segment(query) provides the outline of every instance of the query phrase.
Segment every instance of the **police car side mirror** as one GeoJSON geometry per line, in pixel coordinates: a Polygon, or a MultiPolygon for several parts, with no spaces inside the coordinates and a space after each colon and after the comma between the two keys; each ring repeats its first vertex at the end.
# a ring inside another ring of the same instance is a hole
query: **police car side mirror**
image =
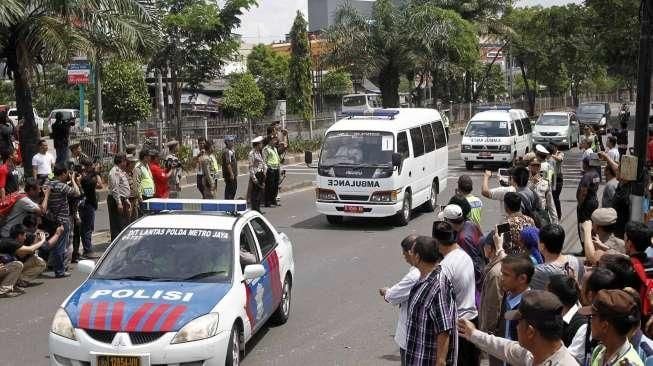
{"type": "Polygon", "coordinates": [[[305,151],[305,162],[307,165],[311,165],[313,161],[312,151],[305,151]]]}
{"type": "Polygon", "coordinates": [[[95,262],[92,260],[80,260],[77,264],[77,270],[82,273],[89,274],[94,270],[95,266],[95,262]]]}
{"type": "Polygon", "coordinates": [[[401,166],[402,160],[402,155],[398,153],[393,153],[392,156],[392,164],[394,167],[398,167],[401,166]]]}
{"type": "Polygon", "coordinates": [[[244,278],[247,280],[254,279],[262,277],[265,273],[265,269],[263,265],[259,264],[252,264],[246,266],[244,272],[244,278]]]}

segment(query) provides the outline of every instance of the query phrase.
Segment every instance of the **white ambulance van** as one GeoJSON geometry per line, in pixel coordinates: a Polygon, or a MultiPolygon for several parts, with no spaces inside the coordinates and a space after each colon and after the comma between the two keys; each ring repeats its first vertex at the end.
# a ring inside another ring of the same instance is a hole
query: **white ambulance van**
{"type": "Polygon", "coordinates": [[[475,164],[501,163],[509,165],[516,159],[528,153],[531,145],[531,124],[526,112],[520,109],[507,109],[496,109],[483,111],[475,114],[468,123],[463,135],[461,145],[461,157],[467,169],[472,169],[475,164]]]}
{"type": "MultiPolygon", "coordinates": [[[[326,215],[328,222],[334,224],[341,223],[344,217],[384,217],[395,216],[397,225],[404,226],[410,221],[412,209],[422,205],[427,211],[433,211],[437,205],[437,195],[446,188],[448,172],[448,153],[446,132],[439,112],[433,109],[417,109],[383,109],[370,112],[352,112],[348,117],[337,122],[326,132],[317,168],[316,206],[318,212],[326,215]]],[[[306,164],[312,164],[312,153],[306,152],[306,164]]]]}

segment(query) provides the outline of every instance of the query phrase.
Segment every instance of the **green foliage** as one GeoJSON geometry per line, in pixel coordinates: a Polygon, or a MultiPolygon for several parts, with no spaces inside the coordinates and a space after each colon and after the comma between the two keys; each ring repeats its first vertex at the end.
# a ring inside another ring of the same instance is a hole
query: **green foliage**
{"type": "Polygon", "coordinates": [[[132,125],[139,121],[145,120],[150,115],[150,100],[142,69],[138,63],[131,61],[116,59],[112,59],[109,63],[104,66],[104,70],[105,79],[102,91],[104,115],[105,120],[113,124],[132,125]]]}
{"type": "Polygon", "coordinates": [[[253,48],[251,53],[247,56],[247,65],[248,71],[256,78],[256,82],[260,89],[265,94],[266,108],[269,110],[275,107],[277,100],[285,98],[289,75],[289,57],[278,53],[274,52],[270,46],[262,44],[258,44],[253,48]]]}
{"type": "Polygon", "coordinates": [[[254,78],[250,73],[232,75],[230,82],[230,87],[225,91],[224,100],[224,105],[227,110],[242,117],[252,119],[262,116],[265,109],[265,96],[258,87],[254,78]]]}
{"type": "Polygon", "coordinates": [[[301,153],[305,151],[318,151],[321,147],[322,143],[322,139],[320,136],[319,138],[309,139],[289,139],[288,151],[292,153],[301,153]]]}
{"type": "Polygon", "coordinates": [[[338,96],[354,92],[353,91],[353,84],[351,78],[351,76],[348,72],[340,70],[332,70],[322,77],[321,86],[323,93],[328,96],[338,96]]]}
{"type": "Polygon", "coordinates": [[[301,12],[298,10],[290,33],[291,45],[291,56],[289,66],[289,79],[287,95],[287,105],[290,112],[300,115],[306,123],[313,117],[312,92],[312,86],[310,48],[307,32],[308,25],[301,12]]]}
{"type": "Polygon", "coordinates": [[[54,64],[44,66],[43,72],[40,76],[40,80],[37,85],[34,95],[34,106],[39,112],[42,117],[47,116],[51,110],[61,108],[79,108],[79,97],[78,86],[67,84],[67,70],[60,65],[54,64]]]}
{"type": "Polygon", "coordinates": [[[497,97],[505,95],[507,93],[505,79],[505,75],[498,64],[493,64],[488,71],[487,69],[487,65],[483,65],[479,63],[475,71],[478,81],[485,75],[480,75],[487,72],[487,76],[484,80],[482,85],[479,85],[478,95],[485,101],[494,102],[497,97]]]}
{"type": "Polygon", "coordinates": [[[5,104],[6,104],[10,101],[13,101],[15,98],[15,92],[13,87],[13,83],[10,81],[0,81],[0,105],[5,104]]]}
{"type": "Polygon", "coordinates": [[[444,9],[452,10],[461,15],[462,18],[468,20],[481,21],[493,16],[504,11],[513,4],[513,1],[505,0],[461,0],[457,1],[445,0],[412,0],[412,3],[419,4],[426,4],[444,9]]]}

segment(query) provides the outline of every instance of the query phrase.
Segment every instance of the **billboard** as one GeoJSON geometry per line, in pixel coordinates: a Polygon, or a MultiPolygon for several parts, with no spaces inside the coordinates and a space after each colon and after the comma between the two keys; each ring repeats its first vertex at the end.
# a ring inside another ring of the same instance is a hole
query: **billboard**
{"type": "Polygon", "coordinates": [[[68,64],[67,71],[67,80],[69,84],[88,84],[90,76],[91,71],[90,62],[85,58],[78,57],[80,58],[75,58],[68,64]]]}

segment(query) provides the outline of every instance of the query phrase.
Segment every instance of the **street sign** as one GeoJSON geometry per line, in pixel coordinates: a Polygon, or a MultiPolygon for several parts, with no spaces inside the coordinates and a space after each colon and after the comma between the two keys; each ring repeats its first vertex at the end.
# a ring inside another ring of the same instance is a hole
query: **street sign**
{"type": "Polygon", "coordinates": [[[88,84],[90,79],[90,75],[91,69],[89,61],[85,58],[75,58],[68,64],[67,71],[67,77],[68,83],[73,85],[82,84],[88,84]]]}

